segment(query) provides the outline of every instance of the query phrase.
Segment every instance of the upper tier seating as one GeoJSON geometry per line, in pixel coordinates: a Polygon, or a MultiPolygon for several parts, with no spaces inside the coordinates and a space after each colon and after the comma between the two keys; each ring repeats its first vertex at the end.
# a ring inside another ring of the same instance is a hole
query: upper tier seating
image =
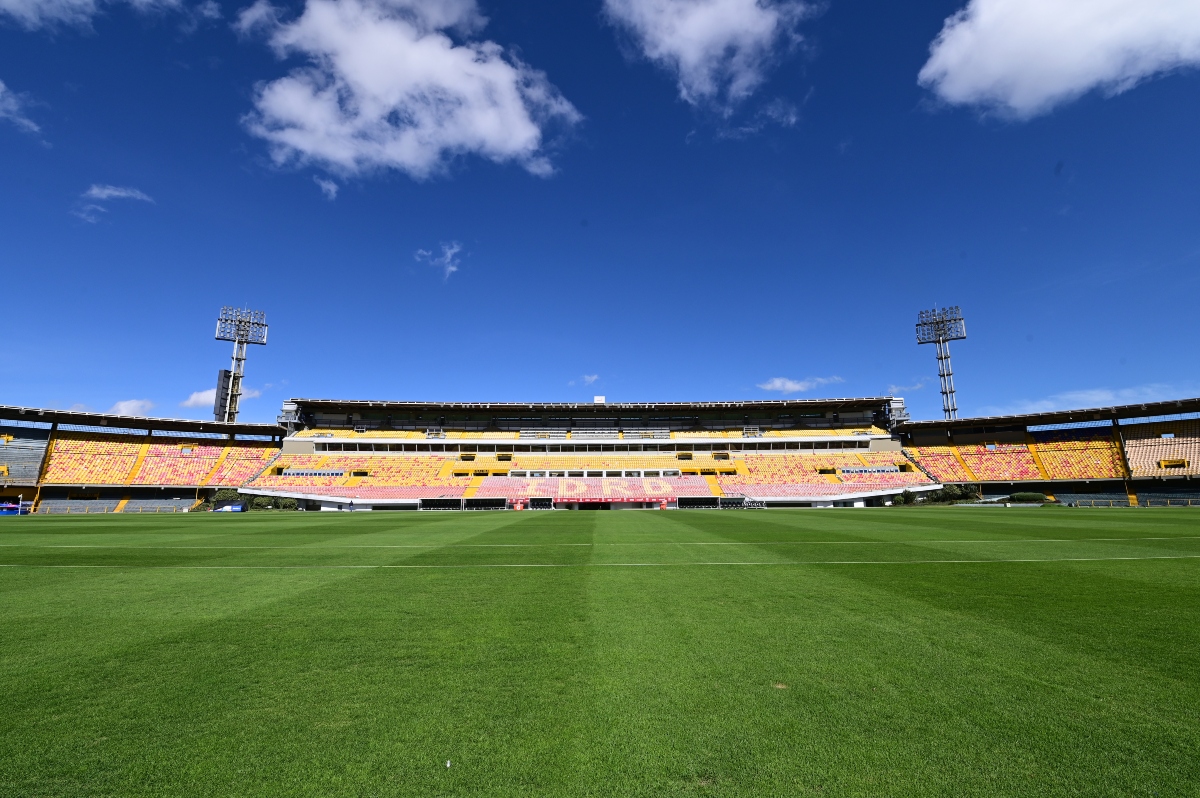
{"type": "Polygon", "coordinates": [[[597,428],[595,429],[573,429],[570,434],[570,439],[575,440],[611,440],[620,438],[620,431],[616,428],[597,428]]]}
{"type": "Polygon", "coordinates": [[[70,432],[61,432],[56,434],[52,442],[43,480],[46,484],[99,485],[125,485],[136,462],[142,445],[147,439],[143,437],[70,432]]]}
{"type": "Polygon", "coordinates": [[[925,446],[906,449],[914,460],[933,475],[939,482],[948,483],[964,483],[977,481],[963,467],[954,453],[954,449],[949,446],[925,446]]]}
{"type": "Polygon", "coordinates": [[[1052,479],[1119,479],[1125,476],[1120,450],[1112,437],[1112,431],[1108,428],[1086,428],[1080,429],[1039,432],[1033,435],[1038,454],[1048,476],[1052,479]]]}
{"type": "Polygon", "coordinates": [[[563,440],[567,439],[570,431],[565,428],[537,428],[533,429],[523,429],[519,431],[519,439],[548,439],[563,440]]]}
{"type": "Polygon", "coordinates": [[[744,437],[742,428],[728,430],[699,430],[677,431],[671,433],[671,437],[677,439],[741,438],[744,437]]]}
{"type": "Polygon", "coordinates": [[[671,439],[671,434],[669,429],[661,428],[642,428],[638,429],[627,429],[623,431],[622,437],[627,440],[652,440],[671,439]]]}
{"type": "Polygon", "coordinates": [[[1033,481],[1044,479],[1031,453],[1025,444],[1008,443],[957,446],[959,453],[970,470],[982,481],[1033,481]]]}
{"type": "Polygon", "coordinates": [[[130,484],[138,485],[201,485],[216,465],[224,448],[219,441],[206,441],[202,443],[154,443],[149,446],[141,465],[130,484]]]}
{"type": "Polygon", "coordinates": [[[279,450],[274,445],[263,442],[233,442],[216,439],[193,441],[163,438],[67,432],[57,434],[52,442],[44,479],[45,484],[108,485],[239,486],[262,469],[279,450]]]}
{"type": "Polygon", "coordinates": [[[241,486],[257,474],[270,463],[271,459],[278,455],[280,450],[276,445],[264,443],[246,443],[229,447],[227,456],[205,484],[206,486],[233,487],[241,486]]]}
{"type": "Polygon", "coordinates": [[[1200,420],[1180,421],[1130,425],[1120,428],[1133,477],[1200,476],[1200,420]]]}
{"type": "Polygon", "coordinates": [[[766,437],[789,437],[822,436],[876,435],[887,435],[887,431],[875,426],[866,427],[851,427],[824,429],[806,428],[767,430],[762,434],[766,437]]]}
{"type": "Polygon", "coordinates": [[[539,470],[664,469],[710,470],[721,469],[733,470],[735,462],[729,459],[717,460],[697,452],[690,461],[676,458],[674,454],[634,453],[540,454],[514,453],[510,461],[499,461],[491,456],[477,456],[474,461],[459,461],[454,464],[457,470],[485,469],[492,470],[539,470]]]}
{"type": "Polygon", "coordinates": [[[490,430],[486,431],[446,431],[447,438],[465,438],[495,440],[511,440],[520,438],[520,433],[515,431],[503,431],[490,430]]]}
{"type": "Polygon", "coordinates": [[[49,431],[23,427],[0,425],[0,484],[19,485],[36,485],[48,442],[49,431]]]}
{"type": "Polygon", "coordinates": [[[353,429],[329,428],[314,428],[296,432],[294,438],[375,438],[398,439],[426,439],[426,433],[422,430],[388,430],[374,429],[357,431],[353,429]]]}

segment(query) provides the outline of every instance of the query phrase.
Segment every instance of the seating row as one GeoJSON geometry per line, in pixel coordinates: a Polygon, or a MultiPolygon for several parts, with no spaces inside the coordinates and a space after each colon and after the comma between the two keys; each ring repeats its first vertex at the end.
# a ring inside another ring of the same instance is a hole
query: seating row
{"type": "Polygon", "coordinates": [[[1200,420],[1186,420],[1182,421],[1123,426],[1121,430],[1132,476],[1139,477],[1200,476],[1200,420]]]}
{"type": "Polygon", "coordinates": [[[44,484],[95,485],[239,486],[256,474],[280,450],[272,445],[258,442],[178,441],[164,442],[160,439],[151,440],[143,437],[94,435],[78,433],[62,433],[52,441],[43,479],[44,484]]]}

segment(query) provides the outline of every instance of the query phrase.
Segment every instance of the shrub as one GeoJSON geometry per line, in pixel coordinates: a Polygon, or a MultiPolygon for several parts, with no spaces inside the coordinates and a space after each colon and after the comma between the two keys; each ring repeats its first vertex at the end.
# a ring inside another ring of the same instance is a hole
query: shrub
{"type": "Polygon", "coordinates": [[[1010,502],[1021,503],[1043,503],[1047,501],[1045,494],[1034,492],[1014,492],[1009,498],[1010,502]]]}
{"type": "Polygon", "coordinates": [[[938,490],[923,493],[917,496],[906,490],[903,495],[908,495],[907,503],[919,502],[923,503],[952,503],[962,501],[976,501],[979,496],[977,488],[973,485],[959,485],[949,484],[938,490]]]}

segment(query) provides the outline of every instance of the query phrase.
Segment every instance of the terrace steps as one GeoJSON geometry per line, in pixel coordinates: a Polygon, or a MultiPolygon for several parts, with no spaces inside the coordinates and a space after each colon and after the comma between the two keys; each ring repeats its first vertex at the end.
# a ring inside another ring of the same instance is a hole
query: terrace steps
{"type": "Polygon", "coordinates": [[[151,440],[148,435],[145,440],[139,447],[136,458],[124,483],[125,485],[129,485],[133,484],[141,470],[150,449],[151,444],[151,440]]]}
{"type": "Polygon", "coordinates": [[[227,459],[233,447],[225,446],[218,458],[213,467],[201,482],[201,486],[205,486],[217,475],[227,459]]]}
{"type": "Polygon", "coordinates": [[[971,477],[972,481],[976,482],[980,481],[976,475],[966,462],[957,446],[950,446],[951,449],[958,462],[965,472],[971,477]]]}
{"type": "Polygon", "coordinates": [[[475,496],[483,482],[488,477],[480,476],[474,476],[471,480],[463,494],[463,498],[472,498],[475,496]]]}
{"type": "Polygon", "coordinates": [[[1043,463],[1035,442],[1034,441],[1032,435],[1027,434],[1026,437],[1027,438],[1026,445],[1043,480],[1050,480],[1049,474],[1043,463]]]}

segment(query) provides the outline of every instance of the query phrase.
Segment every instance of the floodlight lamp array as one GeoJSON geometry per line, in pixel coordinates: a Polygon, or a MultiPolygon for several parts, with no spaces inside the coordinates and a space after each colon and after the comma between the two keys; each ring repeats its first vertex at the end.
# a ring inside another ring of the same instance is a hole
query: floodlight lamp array
{"type": "Polygon", "coordinates": [[[916,331],[918,344],[936,343],[954,340],[962,340],[966,338],[965,321],[959,307],[953,306],[948,308],[925,310],[919,311],[916,331]]]}
{"type": "Polygon", "coordinates": [[[222,308],[218,318],[215,339],[239,343],[265,345],[267,341],[267,332],[268,328],[265,318],[265,312],[227,306],[222,308]]]}

